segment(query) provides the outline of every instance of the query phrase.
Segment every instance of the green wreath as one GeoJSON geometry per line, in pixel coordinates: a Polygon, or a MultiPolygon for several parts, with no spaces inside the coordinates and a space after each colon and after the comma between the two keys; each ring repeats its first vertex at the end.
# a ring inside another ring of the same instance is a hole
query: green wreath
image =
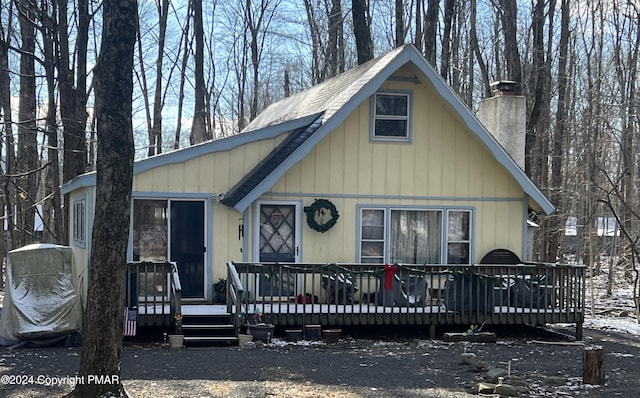
{"type": "Polygon", "coordinates": [[[339,213],[335,205],[331,201],[324,199],[316,199],[311,205],[304,208],[306,215],[307,223],[309,227],[319,232],[323,233],[329,230],[336,224],[339,217],[339,213]]]}

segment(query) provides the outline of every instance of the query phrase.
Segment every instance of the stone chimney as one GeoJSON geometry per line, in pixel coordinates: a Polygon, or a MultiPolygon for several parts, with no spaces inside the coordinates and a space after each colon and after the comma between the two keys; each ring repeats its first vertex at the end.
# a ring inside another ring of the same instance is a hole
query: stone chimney
{"type": "Polygon", "coordinates": [[[513,158],[520,168],[524,170],[525,166],[526,111],[526,97],[516,94],[517,83],[512,81],[499,81],[491,84],[492,93],[492,97],[481,100],[479,105],[478,118],[503,147],[509,155],[513,158]]]}

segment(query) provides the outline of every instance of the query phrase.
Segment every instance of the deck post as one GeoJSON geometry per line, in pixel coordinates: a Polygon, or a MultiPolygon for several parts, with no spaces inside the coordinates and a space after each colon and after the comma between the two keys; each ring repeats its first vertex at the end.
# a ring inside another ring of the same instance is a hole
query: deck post
{"type": "Polygon", "coordinates": [[[580,320],[579,322],[576,322],[576,335],[575,337],[577,341],[582,341],[583,339],[583,324],[580,320]]]}
{"type": "Polygon", "coordinates": [[[436,325],[433,323],[432,322],[429,326],[429,339],[434,340],[436,337],[436,325]]]}

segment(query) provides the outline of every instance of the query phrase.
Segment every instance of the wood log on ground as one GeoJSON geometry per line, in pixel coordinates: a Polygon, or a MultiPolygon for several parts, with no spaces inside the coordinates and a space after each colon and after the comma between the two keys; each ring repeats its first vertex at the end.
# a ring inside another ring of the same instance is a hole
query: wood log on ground
{"type": "Polygon", "coordinates": [[[605,349],[601,346],[590,346],[584,348],[583,355],[583,384],[600,385],[605,385],[605,349]]]}

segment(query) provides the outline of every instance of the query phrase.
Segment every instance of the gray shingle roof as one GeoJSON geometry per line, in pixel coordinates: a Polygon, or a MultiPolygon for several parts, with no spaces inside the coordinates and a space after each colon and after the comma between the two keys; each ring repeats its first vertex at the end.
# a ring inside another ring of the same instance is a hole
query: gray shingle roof
{"type": "Polygon", "coordinates": [[[382,56],[300,92],[274,103],[269,106],[244,128],[241,133],[245,133],[258,130],[284,122],[320,113],[325,113],[325,119],[329,118],[347,102],[400,52],[405,47],[400,47],[382,56]]]}

